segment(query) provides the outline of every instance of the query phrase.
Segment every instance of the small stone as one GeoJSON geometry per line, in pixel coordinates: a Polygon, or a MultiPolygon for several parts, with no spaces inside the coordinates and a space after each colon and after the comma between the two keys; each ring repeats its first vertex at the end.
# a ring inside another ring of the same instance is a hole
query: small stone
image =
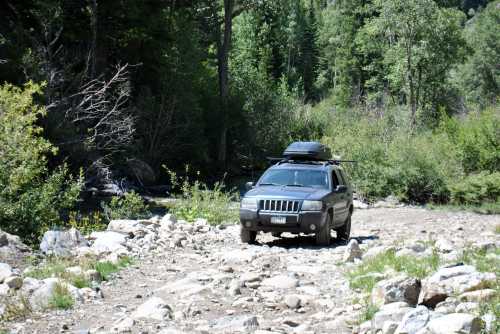
{"type": "Polygon", "coordinates": [[[152,297],[144,303],[140,305],[132,315],[132,319],[151,319],[161,321],[167,320],[172,318],[172,309],[164,301],[164,300],[158,297],[152,297]]]}
{"type": "Polygon", "coordinates": [[[298,280],[294,278],[284,275],[279,275],[271,278],[268,278],[262,281],[261,285],[278,289],[290,289],[294,288],[298,286],[298,280]]]}
{"type": "Polygon", "coordinates": [[[406,313],[400,323],[395,332],[397,334],[417,334],[420,330],[426,326],[429,321],[430,317],[430,313],[428,309],[424,306],[419,306],[413,309],[406,313]]]}
{"type": "Polygon", "coordinates": [[[300,306],[301,302],[300,298],[294,295],[287,295],[286,297],[285,295],[284,301],[287,306],[288,307],[292,309],[296,309],[300,306]]]}
{"type": "Polygon", "coordinates": [[[4,283],[10,287],[8,288],[15,289],[17,289],[16,290],[21,288],[23,284],[23,280],[21,277],[17,276],[11,276],[4,280],[4,283]]]}
{"type": "Polygon", "coordinates": [[[378,282],[372,290],[371,300],[374,305],[380,306],[395,302],[406,302],[414,306],[417,302],[420,291],[421,285],[419,280],[414,278],[410,278],[404,275],[401,275],[396,277],[378,282]]]}
{"type": "Polygon", "coordinates": [[[361,259],[362,255],[362,252],[356,239],[351,239],[347,245],[343,257],[343,261],[346,262],[352,262],[356,259],[361,259]]]}

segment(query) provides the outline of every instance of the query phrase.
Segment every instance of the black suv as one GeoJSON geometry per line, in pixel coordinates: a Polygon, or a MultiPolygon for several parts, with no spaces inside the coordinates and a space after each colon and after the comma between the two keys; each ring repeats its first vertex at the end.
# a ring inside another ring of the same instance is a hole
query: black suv
{"type": "Polygon", "coordinates": [[[329,245],[331,236],[331,229],[335,230],[339,239],[348,240],[351,226],[351,217],[353,210],[353,191],[349,181],[338,160],[331,160],[328,149],[320,143],[314,142],[294,142],[284,152],[284,158],[268,169],[261,177],[255,185],[251,182],[247,183],[248,191],[242,199],[240,207],[241,237],[242,242],[249,243],[255,242],[258,231],[271,232],[277,237],[283,232],[315,234],[317,245],[329,245]]]}

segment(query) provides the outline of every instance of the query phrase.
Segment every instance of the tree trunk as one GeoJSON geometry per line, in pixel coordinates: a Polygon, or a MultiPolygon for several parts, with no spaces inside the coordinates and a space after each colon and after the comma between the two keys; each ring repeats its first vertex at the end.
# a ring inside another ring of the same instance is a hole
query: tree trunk
{"type": "Polygon", "coordinates": [[[96,79],[96,59],[97,37],[97,27],[98,19],[97,4],[97,0],[90,0],[91,18],[91,23],[90,21],[92,36],[91,43],[89,53],[89,57],[88,62],[90,79],[96,79]]]}
{"type": "Polygon", "coordinates": [[[408,103],[409,103],[410,114],[411,120],[410,118],[412,128],[413,128],[416,122],[416,108],[417,110],[415,95],[415,87],[413,74],[412,63],[412,59],[411,44],[407,49],[407,77],[409,88],[409,99],[408,103]]]}
{"type": "Polygon", "coordinates": [[[229,54],[231,46],[233,12],[234,4],[234,0],[224,0],[224,28],[222,41],[218,38],[217,42],[218,46],[218,68],[219,88],[220,108],[222,116],[221,119],[221,127],[218,157],[218,162],[221,167],[225,167],[227,158],[227,141],[228,119],[229,89],[229,70],[228,66],[229,54]]]}

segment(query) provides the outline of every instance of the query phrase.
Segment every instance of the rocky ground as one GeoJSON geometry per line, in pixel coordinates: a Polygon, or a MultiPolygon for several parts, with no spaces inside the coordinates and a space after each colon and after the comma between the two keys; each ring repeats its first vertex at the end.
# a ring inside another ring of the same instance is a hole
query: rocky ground
{"type": "Polygon", "coordinates": [[[59,234],[48,235],[42,248],[47,252],[83,258],[90,255],[113,261],[127,254],[136,260],[108,281],[93,285],[93,289],[69,289],[77,302],[71,310],[52,310],[40,307],[50,296],[52,279],[38,280],[27,278],[17,286],[7,284],[15,277],[23,277],[18,260],[0,270],[0,295],[11,295],[15,292],[23,293],[32,311],[26,314],[26,319],[13,320],[3,323],[8,333],[227,333],[250,332],[259,334],[272,333],[408,333],[431,334],[495,332],[494,314],[480,311],[480,304],[498,297],[498,273],[500,236],[497,232],[500,216],[485,216],[468,213],[433,211],[417,208],[402,207],[398,208],[375,208],[355,211],[352,224],[352,239],[349,245],[334,242],[330,247],[315,247],[313,237],[286,235],[281,239],[265,234],[259,235],[257,245],[240,244],[238,226],[211,227],[203,219],[191,224],[180,221],[169,215],[145,221],[114,221],[105,232],[95,233],[86,240],[75,231],[61,243],[59,234]],[[441,266],[452,265],[448,268],[437,268],[422,280],[399,273],[390,268],[382,275],[372,292],[350,287],[348,273],[389,250],[393,250],[397,256],[416,259],[438,254],[441,266]],[[494,265],[489,273],[461,263],[463,250],[470,247],[482,249],[494,265]]]}

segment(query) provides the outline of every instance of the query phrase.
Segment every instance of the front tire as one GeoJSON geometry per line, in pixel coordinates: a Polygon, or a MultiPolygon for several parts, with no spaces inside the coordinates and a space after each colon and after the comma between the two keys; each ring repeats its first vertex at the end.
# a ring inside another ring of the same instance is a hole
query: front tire
{"type": "Polygon", "coordinates": [[[344,241],[348,241],[350,236],[351,224],[351,216],[349,213],[348,219],[347,217],[346,221],[343,226],[337,229],[336,228],[337,235],[337,239],[344,241]]]}
{"type": "Polygon", "coordinates": [[[257,232],[248,230],[242,227],[241,226],[240,233],[241,243],[254,244],[256,241],[257,232]]]}
{"type": "Polygon", "coordinates": [[[331,212],[330,214],[329,212],[326,218],[326,221],[320,231],[317,232],[315,236],[316,236],[316,244],[319,246],[326,246],[330,245],[331,235],[331,230],[330,225],[332,218],[331,212]]]}

